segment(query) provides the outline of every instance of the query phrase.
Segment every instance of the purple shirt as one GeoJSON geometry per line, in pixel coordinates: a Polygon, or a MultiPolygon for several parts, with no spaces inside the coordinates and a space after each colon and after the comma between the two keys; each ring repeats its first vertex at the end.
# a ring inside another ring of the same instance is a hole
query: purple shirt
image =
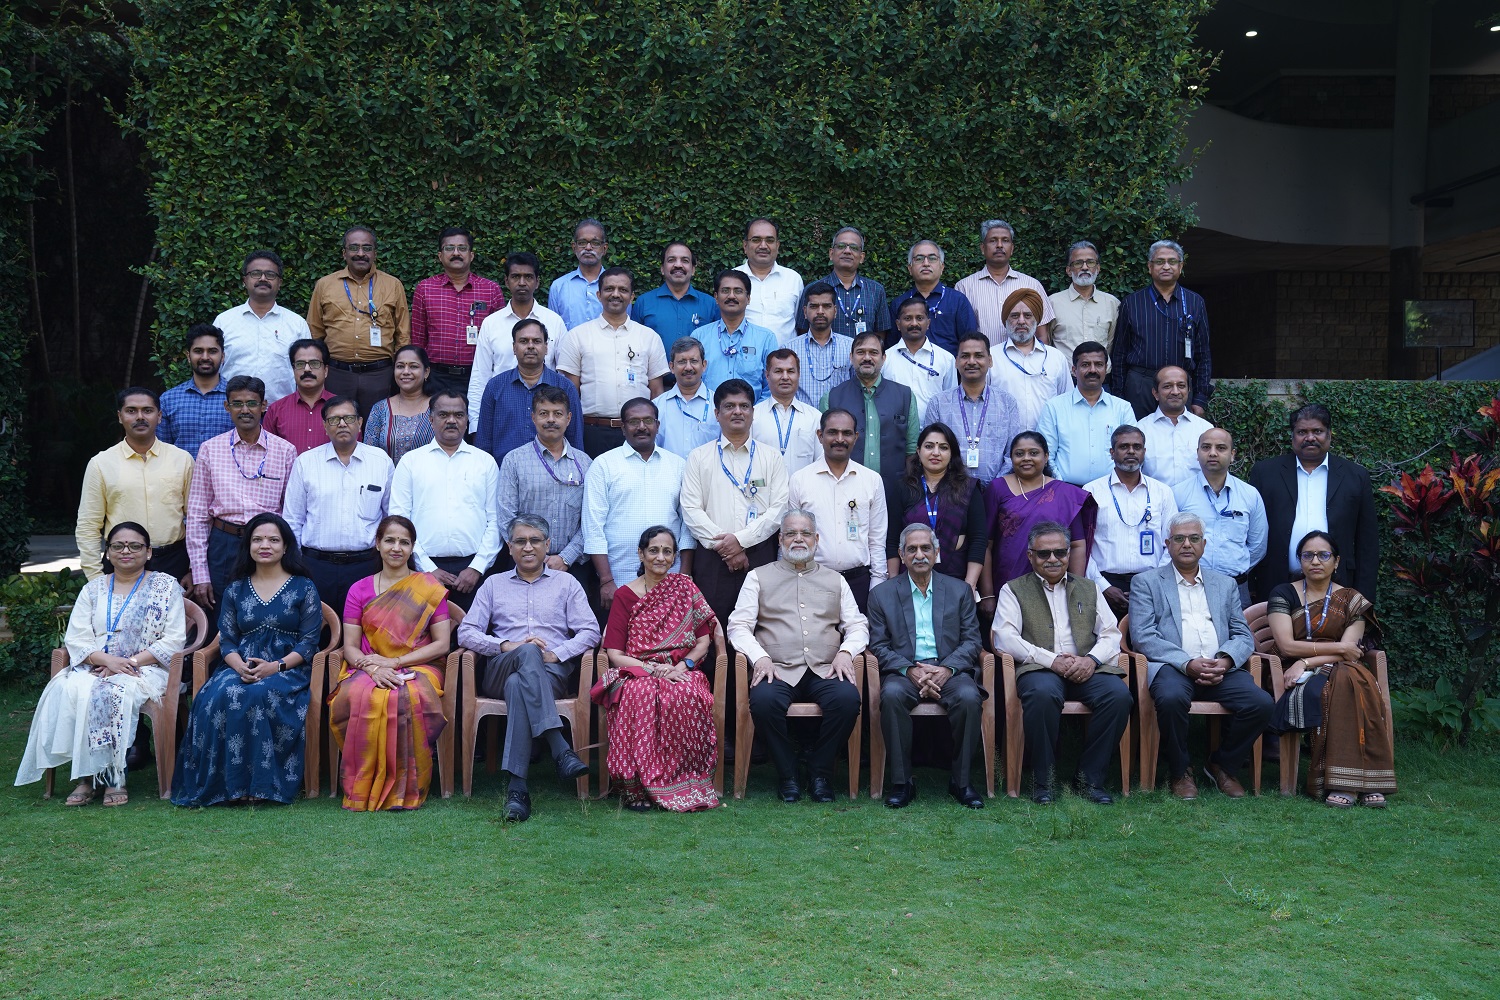
{"type": "Polygon", "coordinates": [[[598,646],[601,634],[582,586],[568,573],[545,568],[540,578],[530,583],[519,578],[515,569],[486,579],[476,593],[469,611],[458,628],[458,645],[486,656],[500,655],[502,642],[523,640],[533,636],[546,642],[548,650],[561,661],[567,661],[598,646]]]}

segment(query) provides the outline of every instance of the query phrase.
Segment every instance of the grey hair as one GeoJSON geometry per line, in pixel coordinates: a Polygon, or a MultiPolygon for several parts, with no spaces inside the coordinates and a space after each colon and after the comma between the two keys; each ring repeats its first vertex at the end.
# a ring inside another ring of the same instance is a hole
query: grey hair
{"type": "Polygon", "coordinates": [[[864,235],[857,227],[851,226],[842,226],[833,235],[831,241],[831,245],[838,242],[839,237],[846,233],[852,233],[858,237],[862,249],[866,241],[864,235]]]}
{"type": "Polygon", "coordinates": [[[1070,245],[1067,249],[1065,255],[1065,260],[1068,266],[1071,266],[1071,258],[1074,251],[1081,250],[1090,250],[1094,252],[1097,257],[1098,249],[1093,243],[1087,240],[1080,240],[1070,245]]]}
{"type": "Polygon", "coordinates": [[[602,222],[595,218],[591,217],[586,217],[579,220],[573,228],[573,238],[576,239],[579,230],[587,226],[597,227],[600,230],[602,238],[607,242],[607,233],[605,227],[602,222]]]}
{"type": "Polygon", "coordinates": [[[1178,243],[1174,241],[1165,239],[1154,242],[1148,251],[1148,260],[1154,257],[1156,250],[1162,248],[1170,248],[1177,254],[1180,259],[1185,259],[1185,252],[1182,246],[1178,243]]]}
{"type": "Polygon", "coordinates": [[[1005,228],[1011,236],[1013,243],[1015,240],[1015,231],[1013,226],[1005,220],[997,219],[990,219],[981,223],[980,228],[980,233],[981,243],[986,239],[990,231],[996,228],[1005,228]]]}
{"type": "Polygon", "coordinates": [[[908,255],[908,266],[914,263],[915,249],[919,246],[925,243],[930,244],[935,248],[941,262],[945,263],[946,259],[945,252],[942,247],[932,240],[928,239],[920,239],[909,248],[908,255]]]}
{"type": "Polygon", "coordinates": [[[1071,545],[1072,538],[1068,527],[1056,521],[1042,521],[1033,526],[1028,535],[1028,547],[1034,546],[1038,538],[1052,534],[1061,534],[1071,545]]]}
{"type": "Polygon", "coordinates": [[[550,525],[546,519],[538,515],[524,513],[515,515],[507,524],[506,535],[507,540],[512,539],[517,526],[528,526],[539,530],[547,540],[551,540],[550,525]]]}
{"type": "Polygon", "coordinates": [[[688,334],[679,338],[672,343],[669,353],[669,361],[675,361],[676,357],[691,350],[696,349],[700,355],[700,359],[707,360],[707,354],[702,342],[688,334]]]}
{"type": "Polygon", "coordinates": [[[898,544],[898,553],[905,551],[907,540],[910,535],[917,532],[927,532],[932,538],[935,549],[939,544],[934,530],[928,525],[924,523],[912,523],[906,525],[901,531],[898,544]]]}
{"type": "Polygon", "coordinates": [[[1197,525],[1200,535],[1205,530],[1202,518],[1197,514],[1190,511],[1180,511],[1169,519],[1166,525],[1166,534],[1169,538],[1180,527],[1190,523],[1197,525]]]}
{"type": "Polygon", "coordinates": [[[812,527],[813,531],[817,532],[817,523],[815,515],[811,509],[804,507],[797,507],[789,510],[781,517],[781,527],[785,527],[786,520],[794,516],[806,519],[812,527]]]}

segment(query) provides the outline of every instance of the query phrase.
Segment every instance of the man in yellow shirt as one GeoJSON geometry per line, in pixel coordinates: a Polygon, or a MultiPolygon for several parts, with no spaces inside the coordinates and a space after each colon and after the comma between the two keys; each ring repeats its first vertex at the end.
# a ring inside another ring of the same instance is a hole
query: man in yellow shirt
{"type": "Polygon", "coordinates": [[[365,226],[354,226],[344,233],[342,254],[346,267],[318,280],[310,300],[307,318],[311,338],[325,340],[331,357],[326,387],[330,393],[355,399],[361,416],[367,416],[375,403],[394,394],[394,358],[397,350],[410,342],[410,318],[404,286],[397,278],[376,268],[376,236],[365,226]]]}

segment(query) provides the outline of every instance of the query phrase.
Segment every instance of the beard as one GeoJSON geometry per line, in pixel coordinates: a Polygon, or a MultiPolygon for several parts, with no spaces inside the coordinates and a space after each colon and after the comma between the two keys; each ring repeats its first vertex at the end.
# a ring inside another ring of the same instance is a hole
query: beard
{"type": "Polygon", "coordinates": [[[1097,280],[1097,275],[1088,274],[1090,275],[1080,275],[1073,277],[1073,283],[1077,286],[1086,287],[1093,286],[1097,280]]]}
{"type": "Polygon", "coordinates": [[[1025,344],[1031,342],[1035,337],[1035,330],[1018,331],[1008,328],[1007,332],[1010,339],[1013,343],[1020,344],[1025,344]]]}

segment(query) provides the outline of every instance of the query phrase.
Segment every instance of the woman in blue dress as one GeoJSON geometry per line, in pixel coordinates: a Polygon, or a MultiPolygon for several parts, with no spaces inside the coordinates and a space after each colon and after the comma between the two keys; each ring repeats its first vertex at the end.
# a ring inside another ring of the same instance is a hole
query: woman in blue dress
{"type": "Polygon", "coordinates": [[[320,596],[307,574],[290,527],[279,515],[264,513],[252,518],[243,532],[235,574],[220,602],[220,661],[193,701],[187,732],[180,747],[171,799],[178,806],[200,806],[247,801],[292,802],[301,787],[304,769],[305,723],[309,700],[310,662],[317,650],[322,622],[320,596]]]}

